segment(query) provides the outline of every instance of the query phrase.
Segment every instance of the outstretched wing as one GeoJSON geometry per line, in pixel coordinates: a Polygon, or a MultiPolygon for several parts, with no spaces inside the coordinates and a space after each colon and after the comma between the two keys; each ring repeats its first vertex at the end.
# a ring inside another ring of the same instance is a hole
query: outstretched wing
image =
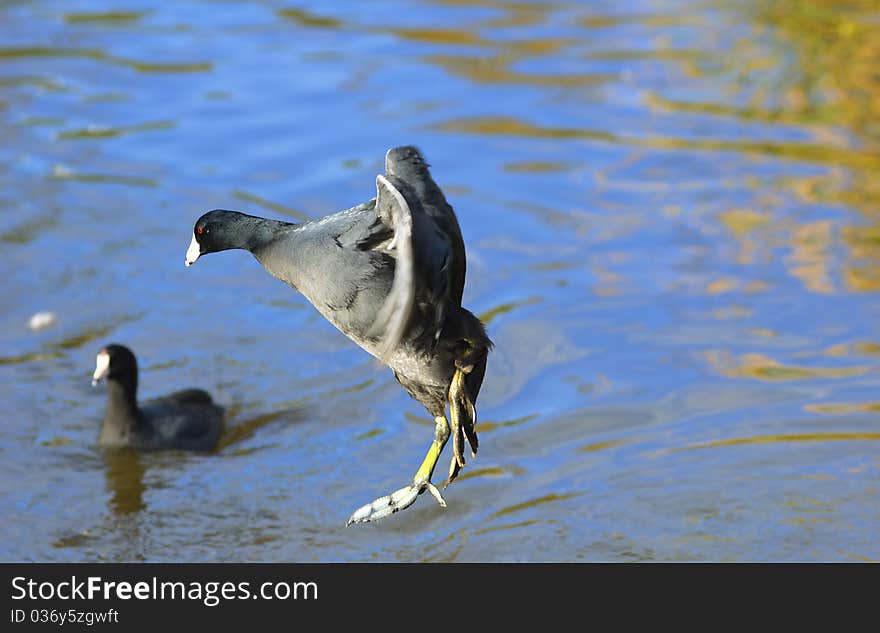
{"type": "Polygon", "coordinates": [[[401,341],[410,319],[415,296],[413,242],[413,225],[411,209],[400,191],[396,188],[382,175],[378,175],[376,179],[377,191],[376,208],[377,217],[384,225],[392,230],[392,239],[381,248],[395,259],[395,270],[392,285],[386,300],[377,313],[376,320],[368,333],[369,336],[384,336],[378,351],[378,357],[385,363],[401,341]]]}
{"type": "Polygon", "coordinates": [[[400,146],[389,149],[386,154],[385,163],[386,175],[399,177],[408,184],[415,193],[425,213],[432,218],[436,226],[444,235],[450,245],[449,258],[449,299],[457,305],[461,306],[466,272],[466,256],[464,242],[456,215],[452,207],[448,202],[439,186],[435,183],[430,173],[429,166],[415,146],[400,146]]]}
{"type": "Polygon", "coordinates": [[[378,247],[395,260],[395,270],[391,288],[368,335],[383,336],[377,355],[385,363],[407,334],[415,310],[431,319],[431,333],[435,340],[440,334],[449,297],[451,266],[451,245],[448,238],[425,211],[416,194],[407,182],[395,176],[377,175],[376,218],[391,231],[391,238],[378,247]]]}

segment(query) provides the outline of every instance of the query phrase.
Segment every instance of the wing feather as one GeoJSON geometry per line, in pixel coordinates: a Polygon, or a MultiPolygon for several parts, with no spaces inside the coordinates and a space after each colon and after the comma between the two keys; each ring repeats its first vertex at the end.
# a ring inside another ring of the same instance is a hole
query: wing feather
{"type": "Polygon", "coordinates": [[[377,175],[376,182],[377,189],[376,212],[384,224],[393,230],[392,239],[382,248],[395,258],[395,270],[392,285],[386,300],[377,313],[376,319],[367,336],[377,336],[382,334],[382,340],[377,354],[380,360],[387,363],[391,355],[403,339],[411,315],[415,297],[415,264],[413,252],[413,218],[411,209],[402,193],[383,175],[377,175]]]}

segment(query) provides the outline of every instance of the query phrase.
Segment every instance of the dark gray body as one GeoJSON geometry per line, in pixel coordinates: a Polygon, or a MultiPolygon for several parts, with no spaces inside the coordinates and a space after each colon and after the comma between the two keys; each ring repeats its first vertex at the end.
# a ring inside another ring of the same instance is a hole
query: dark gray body
{"type": "Polygon", "coordinates": [[[405,389],[436,417],[444,414],[448,390],[456,365],[475,367],[466,379],[472,399],[476,401],[485,368],[485,356],[491,344],[479,320],[461,306],[465,274],[464,245],[456,217],[414,148],[394,148],[387,154],[388,175],[377,177],[377,198],[313,221],[295,224],[252,216],[233,211],[217,210],[206,213],[197,221],[193,239],[201,254],[237,248],[249,250],[270,273],[302,293],[328,321],[369,353],[385,362],[405,389]],[[400,325],[398,340],[375,326],[388,323],[400,325]],[[387,338],[394,338],[394,344],[387,350],[387,338]]]}
{"type": "MultiPolygon", "coordinates": [[[[301,292],[321,314],[344,334],[377,358],[381,337],[367,335],[391,289],[395,266],[394,258],[376,247],[392,239],[392,231],[376,222],[375,199],[355,207],[308,223],[277,227],[274,238],[253,250],[255,258],[273,275],[301,292]]],[[[387,363],[403,386],[418,400],[426,404],[434,415],[441,415],[445,403],[446,391],[456,367],[444,344],[433,345],[437,308],[431,291],[417,293],[415,310],[421,318],[413,318],[406,335],[387,363]]]]}
{"type": "Polygon", "coordinates": [[[301,292],[319,312],[345,334],[360,344],[362,335],[372,326],[377,310],[389,292],[393,278],[394,262],[387,254],[358,247],[360,243],[375,235],[375,199],[361,205],[320,219],[297,225],[264,221],[275,224],[273,237],[253,249],[252,253],[268,272],[301,292]]]}
{"type": "Polygon", "coordinates": [[[173,449],[207,451],[215,449],[223,428],[223,408],[213,402],[210,395],[201,390],[193,389],[178,392],[162,398],[146,402],[139,408],[133,396],[126,393],[122,385],[111,380],[108,384],[108,404],[98,441],[100,445],[111,447],[129,447],[146,450],[173,449]]]}

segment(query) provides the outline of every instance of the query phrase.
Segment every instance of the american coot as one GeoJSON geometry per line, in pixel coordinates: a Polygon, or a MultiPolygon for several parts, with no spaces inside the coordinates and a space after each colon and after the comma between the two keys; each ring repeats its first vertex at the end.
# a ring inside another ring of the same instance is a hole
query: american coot
{"type": "Polygon", "coordinates": [[[214,403],[210,395],[201,389],[189,389],[173,393],[165,397],[147,402],[140,407],[137,402],[138,371],[136,358],[129,348],[117,344],[109,344],[97,354],[92,384],[96,386],[102,378],[106,378],[108,394],[107,408],[99,439],[101,445],[118,447],[127,446],[142,449],[176,449],[206,451],[215,448],[223,428],[223,408],[214,403]]]}
{"type": "Polygon", "coordinates": [[[439,457],[450,435],[454,443],[447,484],[453,480],[464,465],[464,442],[466,438],[475,457],[477,448],[475,403],[485,374],[487,354],[492,344],[478,318],[461,306],[465,274],[465,247],[455,214],[429,173],[428,166],[416,147],[398,147],[387,151],[385,175],[376,176],[377,198],[317,220],[296,224],[222,210],[210,211],[197,220],[185,261],[188,267],[202,255],[230,249],[247,249],[273,275],[301,292],[325,318],[361,347],[388,365],[407,393],[424,405],[435,420],[434,439],[411,484],[360,508],[348,519],[348,523],[378,520],[411,505],[419,494],[428,489],[442,507],[446,503],[430,479],[439,457]],[[450,409],[449,422],[444,414],[447,403],[450,409]]]}

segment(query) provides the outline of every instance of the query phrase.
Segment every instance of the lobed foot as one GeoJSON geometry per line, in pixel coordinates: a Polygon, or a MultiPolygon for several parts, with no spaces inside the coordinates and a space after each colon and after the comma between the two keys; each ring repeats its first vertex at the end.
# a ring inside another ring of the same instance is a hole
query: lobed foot
{"type": "Polygon", "coordinates": [[[476,412],[465,383],[465,375],[471,371],[472,366],[457,368],[453,377],[448,393],[448,398],[450,409],[450,422],[453,453],[445,486],[447,486],[454,481],[465,464],[464,451],[465,438],[471,449],[472,458],[477,456],[478,442],[475,429],[476,419],[476,412]]]}
{"type": "Polygon", "coordinates": [[[423,491],[428,490],[442,508],[447,506],[439,491],[430,481],[415,482],[390,494],[379,498],[361,507],[354,512],[347,521],[346,526],[356,523],[365,523],[379,520],[399,511],[408,508],[423,491]]]}

